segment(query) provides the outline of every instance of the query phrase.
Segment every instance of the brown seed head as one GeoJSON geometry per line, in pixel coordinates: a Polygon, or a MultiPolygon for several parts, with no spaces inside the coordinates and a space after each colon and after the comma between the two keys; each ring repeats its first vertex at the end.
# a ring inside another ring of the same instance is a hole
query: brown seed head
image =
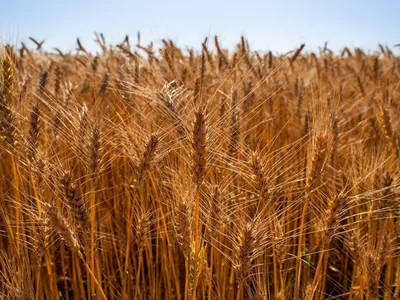
{"type": "Polygon", "coordinates": [[[194,181],[198,188],[200,187],[204,179],[207,159],[207,130],[205,117],[204,113],[202,109],[195,112],[195,121],[193,131],[193,140],[192,144],[193,150],[193,165],[194,181]]]}

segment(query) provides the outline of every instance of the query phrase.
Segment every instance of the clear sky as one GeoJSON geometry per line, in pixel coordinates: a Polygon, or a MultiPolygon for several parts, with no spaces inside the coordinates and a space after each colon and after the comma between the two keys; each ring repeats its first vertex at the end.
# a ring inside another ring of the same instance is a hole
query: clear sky
{"type": "MultiPolygon", "coordinates": [[[[308,49],[316,49],[328,40],[330,49],[337,50],[344,46],[357,47],[375,50],[378,42],[391,47],[400,42],[400,0],[318,0],[287,0],[277,1],[233,0],[229,1],[207,0],[190,1],[156,0],[131,1],[127,0],[54,0],[50,1],[40,0],[0,0],[0,34],[6,42],[26,41],[28,36],[32,36],[39,40],[46,39],[45,48],[58,47],[63,50],[75,49],[76,37],[80,38],[85,47],[93,51],[100,51],[93,43],[94,31],[103,33],[108,41],[115,43],[121,41],[126,33],[136,38],[137,30],[141,32],[143,42],[154,41],[159,45],[161,38],[171,38],[180,46],[199,46],[204,37],[218,34],[222,45],[229,48],[239,41],[240,35],[246,35],[253,49],[286,52],[305,42],[308,49]]],[[[34,46],[28,40],[27,45],[34,46]]]]}

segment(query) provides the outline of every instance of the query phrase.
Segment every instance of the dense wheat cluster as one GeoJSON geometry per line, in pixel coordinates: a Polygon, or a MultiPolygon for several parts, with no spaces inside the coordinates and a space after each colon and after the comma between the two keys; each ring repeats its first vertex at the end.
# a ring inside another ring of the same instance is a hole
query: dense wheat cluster
{"type": "Polygon", "coordinates": [[[400,60],[389,48],[381,46],[378,52],[367,54],[360,49],[344,49],[342,53],[333,53],[326,45],[317,53],[308,52],[304,45],[284,55],[252,51],[243,37],[233,52],[222,48],[217,38],[205,40],[200,49],[180,49],[170,40],[162,40],[161,48],[128,39],[115,46],[109,45],[102,35],[95,35],[101,54],[89,53],[78,39],[75,53],[64,53],[56,48],[51,52],[42,51],[42,43],[21,43],[18,47],[6,45],[1,49],[0,122],[1,139],[0,156],[0,290],[2,299],[302,299],[396,299],[400,298],[399,142],[400,60]]]}

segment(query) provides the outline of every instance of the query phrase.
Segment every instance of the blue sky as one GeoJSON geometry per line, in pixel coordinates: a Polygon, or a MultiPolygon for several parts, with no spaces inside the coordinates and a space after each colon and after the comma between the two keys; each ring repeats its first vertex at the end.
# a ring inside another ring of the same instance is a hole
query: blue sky
{"type": "MultiPolygon", "coordinates": [[[[246,35],[253,49],[286,52],[305,42],[307,49],[316,49],[328,40],[330,49],[337,50],[345,46],[376,50],[378,42],[391,47],[400,42],[400,0],[366,0],[296,1],[292,0],[272,1],[238,0],[224,1],[213,0],[191,1],[158,1],[99,0],[95,1],[75,0],[55,0],[51,1],[39,0],[0,0],[0,34],[5,42],[14,43],[27,40],[28,35],[39,39],[46,39],[45,48],[59,47],[64,50],[74,49],[77,36],[84,45],[92,51],[100,51],[93,41],[94,31],[103,32],[107,40],[114,43],[122,40],[125,34],[130,34],[133,39],[140,30],[143,43],[153,40],[158,45],[162,38],[171,38],[181,46],[199,46],[204,37],[219,34],[222,46],[230,48],[238,41],[241,35],[246,35]]],[[[34,46],[28,40],[27,45],[34,46]]]]}

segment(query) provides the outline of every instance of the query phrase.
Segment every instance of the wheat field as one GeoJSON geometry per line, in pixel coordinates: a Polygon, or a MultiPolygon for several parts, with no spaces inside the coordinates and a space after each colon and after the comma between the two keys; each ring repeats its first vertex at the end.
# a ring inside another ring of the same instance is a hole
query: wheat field
{"type": "Polygon", "coordinates": [[[243,36],[233,50],[224,49],[217,37],[205,39],[200,48],[179,48],[172,40],[162,40],[159,47],[126,37],[119,45],[109,45],[102,34],[96,34],[99,54],[88,52],[78,38],[76,51],[64,53],[57,48],[46,52],[34,38],[17,46],[5,45],[1,48],[0,103],[0,165],[0,299],[7,299],[296,299],[400,299],[400,233],[399,163],[400,59],[390,48],[380,45],[375,52],[344,48],[340,54],[331,51],[327,44],[314,54],[303,45],[285,54],[253,51],[243,36]]]}

